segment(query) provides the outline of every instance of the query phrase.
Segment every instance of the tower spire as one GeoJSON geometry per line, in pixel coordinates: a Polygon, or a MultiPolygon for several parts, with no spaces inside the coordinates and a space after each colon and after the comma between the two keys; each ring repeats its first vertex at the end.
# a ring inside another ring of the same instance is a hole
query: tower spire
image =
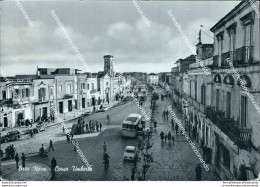
{"type": "Polygon", "coordinates": [[[200,25],[199,38],[198,39],[199,41],[197,42],[201,43],[201,29],[203,26],[204,25],[200,25]]]}

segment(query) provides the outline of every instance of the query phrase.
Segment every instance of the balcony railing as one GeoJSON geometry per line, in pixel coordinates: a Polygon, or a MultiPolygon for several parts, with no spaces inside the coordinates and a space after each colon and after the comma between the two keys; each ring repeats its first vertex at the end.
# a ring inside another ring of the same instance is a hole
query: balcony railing
{"type": "Polygon", "coordinates": [[[227,64],[227,59],[229,58],[231,62],[231,59],[230,59],[233,54],[233,52],[229,52],[231,51],[224,53],[223,52],[221,59],[221,65],[222,67],[229,66],[228,62],[227,64]]]}
{"type": "Polygon", "coordinates": [[[205,106],[202,104],[196,101],[192,98],[189,96],[187,96],[187,101],[192,104],[195,108],[204,114],[205,112],[205,106]]]}
{"type": "Polygon", "coordinates": [[[236,49],[235,54],[235,61],[234,65],[241,65],[252,64],[254,59],[253,60],[254,48],[253,46],[245,46],[243,47],[242,47],[238,49],[236,49]]]}
{"type": "Polygon", "coordinates": [[[209,119],[223,132],[235,143],[241,148],[246,148],[249,144],[251,141],[251,134],[252,130],[247,128],[239,128],[237,122],[232,118],[225,118],[224,116],[224,112],[217,111],[212,107],[207,107],[207,111],[206,115],[208,119],[209,119]]]}
{"type": "Polygon", "coordinates": [[[95,89],[91,89],[93,90],[90,90],[91,95],[92,94],[97,92],[97,90],[95,89]]]}
{"type": "Polygon", "coordinates": [[[214,57],[213,55],[213,67],[218,67],[219,55],[215,55],[214,57]]]}

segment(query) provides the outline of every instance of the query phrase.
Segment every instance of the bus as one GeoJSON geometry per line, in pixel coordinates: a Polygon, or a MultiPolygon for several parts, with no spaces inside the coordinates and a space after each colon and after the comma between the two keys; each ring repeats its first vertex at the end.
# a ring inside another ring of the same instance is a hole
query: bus
{"type": "Polygon", "coordinates": [[[142,117],[140,114],[131,114],[123,121],[122,128],[122,136],[127,137],[136,137],[137,135],[137,130],[138,130],[141,123],[142,117]]]}

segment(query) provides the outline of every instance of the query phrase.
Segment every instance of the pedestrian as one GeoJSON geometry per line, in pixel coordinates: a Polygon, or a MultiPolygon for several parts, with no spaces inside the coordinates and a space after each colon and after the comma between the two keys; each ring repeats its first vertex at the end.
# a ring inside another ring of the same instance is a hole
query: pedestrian
{"type": "Polygon", "coordinates": [[[164,132],[162,130],[160,134],[161,141],[163,141],[164,137],[164,132]]]}
{"type": "Polygon", "coordinates": [[[168,137],[166,133],[164,138],[166,142],[168,137]]]}
{"type": "Polygon", "coordinates": [[[97,120],[96,125],[97,132],[99,132],[99,125],[97,120]]]}
{"type": "Polygon", "coordinates": [[[166,112],[164,110],[163,113],[163,118],[165,119],[166,112]]]}
{"type": "Polygon", "coordinates": [[[165,114],[166,112],[167,121],[168,119],[168,110],[166,110],[165,114]]]}
{"type": "Polygon", "coordinates": [[[70,141],[70,139],[68,134],[66,134],[67,142],[68,144],[70,141]]]}
{"type": "Polygon", "coordinates": [[[171,136],[172,136],[170,131],[169,130],[168,137],[168,141],[171,141],[171,136]]]}
{"type": "Polygon", "coordinates": [[[33,136],[33,130],[30,130],[30,135],[32,139],[33,136]]]}
{"type": "Polygon", "coordinates": [[[86,123],[86,132],[88,132],[89,128],[89,126],[87,122],[86,123]]]}
{"type": "Polygon", "coordinates": [[[94,122],[92,123],[93,133],[95,130],[95,123],[94,122]]]}
{"type": "Polygon", "coordinates": [[[56,160],[54,156],[51,161],[51,172],[53,176],[55,173],[55,169],[57,165],[57,161],[56,160]]]}
{"type": "Polygon", "coordinates": [[[172,137],[172,141],[174,145],[174,143],[175,139],[173,134],[172,137]]]}
{"type": "Polygon", "coordinates": [[[23,152],[22,154],[22,158],[21,156],[22,163],[22,167],[25,168],[25,160],[26,158],[23,152]]]}
{"type": "Polygon", "coordinates": [[[175,126],[176,136],[178,133],[178,125],[176,123],[175,126]]]}
{"type": "Polygon", "coordinates": [[[103,147],[104,152],[106,152],[107,148],[106,142],[104,142],[103,147]]]}
{"type": "Polygon", "coordinates": [[[100,133],[102,130],[102,123],[100,121],[100,133]]]}
{"type": "Polygon", "coordinates": [[[156,120],[154,120],[154,128],[156,131],[157,124],[156,120]]]}
{"type": "Polygon", "coordinates": [[[202,170],[199,163],[198,165],[197,163],[197,167],[195,168],[196,178],[199,182],[201,179],[202,170]]]}
{"type": "Polygon", "coordinates": [[[18,170],[19,167],[19,156],[17,152],[15,156],[16,166],[18,170]]]}
{"type": "Polygon", "coordinates": [[[171,120],[172,128],[174,128],[174,122],[172,118],[171,120]]]}
{"type": "Polygon", "coordinates": [[[49,153],[51,148],[53,152],[54,151],[53,144],[52,140],[50,140],[49,147],[49,153]]]}
{"type": "Polygon", "coordinates": [[[74,147],[74,151],[77,151],[77,143],[75,139],[74,141],[74,145],[73,143],[74,147]]]}

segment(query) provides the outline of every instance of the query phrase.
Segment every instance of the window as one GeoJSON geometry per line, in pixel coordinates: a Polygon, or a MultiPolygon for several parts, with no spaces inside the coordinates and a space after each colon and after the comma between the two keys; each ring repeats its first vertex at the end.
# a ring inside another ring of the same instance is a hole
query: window
{"type": "Polygon", "coordinates": [[[26,90],[22,89],[22,98],[26,97],[25,96],[25,91],[26,90]]]}
{"type": "Polygon", "coordinates": [[[53,88],[51,86],[50,90],[50,94],[53,95],[53,88]]]}
{"type": "Polygon", "coordinates": [[[89,84],[87,84],[87,88],[89,91],[89,84]]]}
{"type": "Polygon", "coordinates": [[[226,117],[229,118],[230,118],[231,114],[231,93],[229,92],[227,92],[226,103],[226,117]]]}
{"type": "Polygon", "coordinates": [[[5,100],[6,98],[6,91],[2,91],[2,99],[5,100]]]}
{"type": "Polygon", "coordinates": [[[40,101],[45,101],[46,93],[46,89],[44,88],[40,88],[38,91],[38,97],[40,101]]]}
{"type": "Polygon", "coordinates": [[[94,90],[94,83],[92,83],[92,90],[94,90]]]}
{"type": "Polygon", "coordinates": [[[201,87],[201,104],[205,105],[206,103],[206,87],[207,86],[203,85],[201,87]]]}
{"type": "Polygon", "coordinates": [[[62,85],[59,85],[59,92],[62,92],[62,85]]]}
{"type": "Polygon", "coordinates": [[[195,82],[195,101],[197,101],[197,82],[195,82]]]}
{"type": "Polygon", "coordinates": [[[228,150],[223,146],[222,145],[223,151],[223,161],[224,167],[225,165],[228,170],[230,169],[230,155],[228,150]]]}
{"type": "Polygon", "coordinates": [[[245,46],[251,46],[252,42],[252,26],[253,25],[249,24],[245,26],[245,38],[244,42],[245,46]]]}
{"type": "Polygon", "coordinates": [[[244,127],[246,127],[247,117],[247,97],[243,96],[241,96],[241,111],[240,109],[241,113],[241,125],[242,129],[244,127]]]}
{"type": "Polygon", "coordinates": [[[85,89],[85,83],[82,83],[81,85],[81,89],[85,89]]]}
{"type": "Polygon", "coordinates": [[[29,91],[31,91],[27,88],[25,91],[26,98],[27,97],[31,96],[30,95],[29,91]]]}
{"type": "Polygon", "coordinates": [[[190,91],[189,89],[190,93],[190,98],[191,96],[191,80],[190,83],[190,91]]]}
{"type": "Polygon", "coordinates": [[[72,100],[68,100],[68,111],[71,112],[72,110],[72,100]]]}
{"type": "Polygon", "coordinates": [[[71,84],[68,84],[67,87],[67,94],[71,94],[71,84]]]}
{"type": "Polygon", "coordinates": [[[219,89],[216,89],[216,110],[219,110],[219,89]]]}

